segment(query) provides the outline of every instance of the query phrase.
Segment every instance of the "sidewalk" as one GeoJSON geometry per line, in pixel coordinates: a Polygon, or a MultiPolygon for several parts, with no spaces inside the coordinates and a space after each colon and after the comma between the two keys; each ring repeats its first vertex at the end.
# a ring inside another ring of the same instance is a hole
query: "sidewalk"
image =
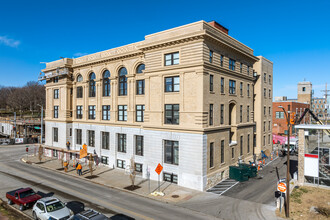
{"type": "Polygon", "coordinates": [[[177,184],[173,184],[169,182],[160,182],[160,191],[164,193],[164,196],[155,196],[151,195],[151,193],[158,190],[158,181],[150,180],[145,179],[138,175],[136,175],[135,180],[136,189],[132,191],[124,188],[131,186],[130,176],[127,174],[125,174],[125,170],[115,169],[110,168],[101,164],[98,166],[93,165],[93,175],[90,174],[89,166],[88,163],[81,163],[83,168],[82,171],[82,176],[79,176],[73,166],[74,162],[70,160],[69,167],[66,174],[60,160],[47,157],[43,157],[40,163],[37,156],[30,155],[27,159],[25,155],[22,159],[22,161],[34,165],[38,166],[72,176],[106,186],[128,192],[140,195],[146,197],[155,199],[163,202],[167,202],[174,203],[190,200],[193,196],[204,193],[199,191],[179,186],[177,184]]]}

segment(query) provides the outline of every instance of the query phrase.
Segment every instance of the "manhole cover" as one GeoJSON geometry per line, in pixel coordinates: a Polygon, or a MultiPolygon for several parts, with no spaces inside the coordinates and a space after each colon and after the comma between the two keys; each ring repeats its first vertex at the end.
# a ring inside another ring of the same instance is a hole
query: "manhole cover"
{"type": "Polygon", "coordinates": [[[179,195],[172,195],[172,198],[179,198],[179,195]]]}

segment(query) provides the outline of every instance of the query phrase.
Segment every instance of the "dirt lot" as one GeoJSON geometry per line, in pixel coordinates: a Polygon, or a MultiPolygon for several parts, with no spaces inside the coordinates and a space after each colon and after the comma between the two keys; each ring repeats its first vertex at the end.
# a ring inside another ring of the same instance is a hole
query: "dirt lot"
{"type": "MultiPolygon", "coordinates": [[[[294,189],[291,195],[290,200],[290,219],[298,220],[307,220],[314,219],[321,220],[330,219],[330,189],[311,187],[304,186],[294,189]],[[317,211],[311,211],[312,207],[315,207],[317,211]]],[[[283,210],[281,214],[277,210],[277,215],[285,219],[285,213],[283,210]]]]}
{"type": "Polygon", "coordinates": [[[27,220],[27,218],[26,217],[21,215],[19,212],[13,211],[13,209],[9,208],[7,204],[1,200],[0,201],[0,220],[27,220]]]}

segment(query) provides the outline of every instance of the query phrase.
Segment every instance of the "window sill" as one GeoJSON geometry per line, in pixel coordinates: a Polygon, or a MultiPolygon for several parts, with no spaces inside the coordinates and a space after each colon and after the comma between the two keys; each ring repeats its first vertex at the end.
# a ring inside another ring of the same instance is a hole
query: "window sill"
{"type": "Polygon", "coordinates": [[[210,167],[209,170],[212,170],[216,167],[214,166],[212,167],[210,167]]]}
{"type": "Polygon", "coordinates": [[[210,94],[215,94],[215,91],[210,91],[210,94]]]}
{"type": "Polygon", "coordinates": [[[179,91],[172,91],[174,92],[168,91],[163,92],[166,94],[179,94],[181,92],[179,91]]]}
{"type": "Polygon", "coordinates": [[[237,95],[235,94],[229,94],[229,96],[236,96],[237,98],[237,95]]]}

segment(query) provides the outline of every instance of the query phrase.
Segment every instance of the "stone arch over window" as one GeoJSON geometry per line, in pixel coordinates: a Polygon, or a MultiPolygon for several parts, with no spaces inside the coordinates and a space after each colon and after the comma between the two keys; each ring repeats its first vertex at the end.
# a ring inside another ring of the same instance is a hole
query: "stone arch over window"
{"type": "Polygon", "coordinates": [[[81,74],[78,74],[78,75],[76,79],[77,82],[82,82],[83,80],[83,78],[81,74]]]}
{"type": "Polygon", "coordinates": [[[126,78],[127,73],[127,69],[125,67],[121,67],[119,70],[119,95],[122,96],[126,96],[127,94],[127,76],[126,78]]]}
{"type": "Polygon", "coordinates": [[[96,95],[96,85],[95,81],[96,77],[94,72],[93,72],[89,74],[89,97],[95,97],[96,95]]]}
{"type": "Polygon", "coordinates": [[[232,103],[229,104],[229,125],[236,125],[236,104],[232,102],[232,103]]]}
{"type": "Polygon", "coordinates": [[[103,73],[103,78],[102,76],[103,82],[103,96],[110,96],[110,79],[109,79],[111,74],[110,73],[108,70],[105,70],[103,73]]]}
{"type": "Polygon", "coordinates": [[[136,73],[143,73],[143,70],[145,70],[145,64],[142,63],[138,65],[136,69],[136,73]]]}

